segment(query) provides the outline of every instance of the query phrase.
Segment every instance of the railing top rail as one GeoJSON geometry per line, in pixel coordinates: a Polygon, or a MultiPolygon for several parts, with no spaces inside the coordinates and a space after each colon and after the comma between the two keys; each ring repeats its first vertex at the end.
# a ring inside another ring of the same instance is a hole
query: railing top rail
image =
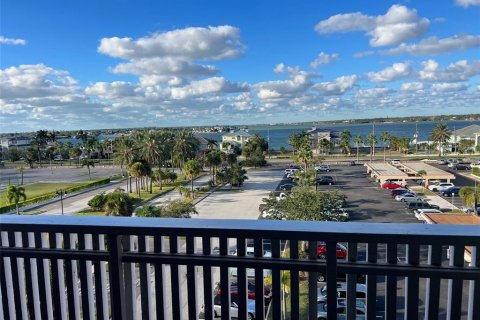
{"type": "Polygon", "coordinates": [[[263,220],[187,219],[112,217],[33,216],[0,215],[0,230],[4,231],[93,233],[106,234],[141,234],[150,235],[161,234],[220,237],[249,237],[305,240],[318,238],[319,234],[325,240],[342,238],[349,241],[368,242],[374,236],[374,242],[409,241],[413,238],[440,240],[445,243],[451,240],[460,240],[466,243],[480,245],[480,226],[464,225],[442,225],[387,223],[364,223],[285,221],[263,220]]]}

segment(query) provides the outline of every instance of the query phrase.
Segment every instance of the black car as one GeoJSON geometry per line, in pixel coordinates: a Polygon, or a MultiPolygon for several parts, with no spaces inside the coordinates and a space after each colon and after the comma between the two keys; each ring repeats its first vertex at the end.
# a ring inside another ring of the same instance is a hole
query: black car
{"type": "Polygon", "coordinates": [[[291,191],[294,186],[293,184],[282,184],[284,185],[280,185],[279,189],[283,191],[291,191]]]}
{"type": "Polygon", "coordinates": [[[469,164],[463,163],[458,163],[454,165],[453,164],[452,169],[457,170],[471,170],[471,166],[469,164]]]}
{"type": "Polygon", "coordinates": [[[411,201],[413,202],[408,202],[406,205],[406,209],[409,211],[413,211],[417,209],[435,209],[440,210],[440,207],[436,205],[433,205],[423,201],[411,201]]]}
{"type": "Polygon", "coordinates": [[[322,178],[317,179],[316,184],[319,185],[334,185],[335,183],[335,182],[332,177],[326,176],[320,177],[322,178]]]}
{"type": "Polygon", "coordinates": [[[459,196],[460,187],[458,187],[454,186],[456,187],[451,187],[441,192],[442,195],[445,196],[453,196],[451,195],[459,196]]]}

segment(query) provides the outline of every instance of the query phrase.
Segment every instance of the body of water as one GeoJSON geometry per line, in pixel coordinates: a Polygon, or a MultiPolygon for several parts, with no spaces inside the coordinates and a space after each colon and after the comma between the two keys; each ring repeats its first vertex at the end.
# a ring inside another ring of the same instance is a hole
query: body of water
{"type": "MultiPolygon", "coordinates": [[[[359,135],[365,138],[374,130],[378,140],[382,132],[387,132],[394,136],[403,137],[407,137],[412,139],[417,127],[419,141],[428,141],[432,130],[440,123],[446,123],[450,130],[460,129],[467,126],[474,124],[480,125],[480,121],[448,121],[444,122],[434,121],[429,122],[411,122],[391,123],[365,124],[337,124],[325,126],[317,126],[317,128],[328,129],[341,132],[346,129],[352,134],[352,141],[354,136],[359,135]]],[[[270,126],[251,126],[248,133],[258,133],[266,139],[269,139],[271,149],[277,150],[283,147],[288,150],[292,148],[288,143],[288,137],[293,133],[310,130],[311,126],[279,125],[274,125],[270,126]]],[[[200,135],[206,138],[213,139],[220,141],[223,133],[202,133],[200,135]]],[[[382,143],[379,141],[379,147],[382,143]]]]}

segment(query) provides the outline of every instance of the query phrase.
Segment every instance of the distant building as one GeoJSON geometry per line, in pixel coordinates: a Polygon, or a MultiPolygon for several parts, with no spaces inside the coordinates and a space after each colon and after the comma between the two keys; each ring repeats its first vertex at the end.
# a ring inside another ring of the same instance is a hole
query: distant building
{"type": "Polygon", "coordinates": [[[0,144],[2,149],[16,148],[21,149],[25,149],[30,146],[31,142],[31,139],[27,137],[23,136],[10,136],[8,137],[4,137],[0,139],[0,144]]]}
{"type": "MultiPolygon", "coordinates": [[[[209,142],[206,138],[196,134],[194,134],[194,137],[198,140],[199,144],[199,146],[198,153],[203,154],[205,154],[207,151],[212,149],[212,148],[209,143],[209,142]]],[[[213,150],[218,149],[218,146],[213,146],[213,150]]]]}
{"type": "Polygon", "coordinates": [[[312,150],[315,150],[319,154],[323,149],[321,140],[326,140],[332,143],[333,148],[337,148],[341,146],[340,137],[340,132],[332,130],[313,127],[312,129],[307,131],[311,141],[311,146],[312,150]]]}
{"type": "Polygon", "coordinates": [[[451,145],[452,144],[456,144],[461,140],[473,140],[474,142],[474,148],[475,148],[480,145],[480,125],[469,125],[469,126],[462,128],[454,130],[453,130],[449,141],[451,145]]]}
{"type": "Polygon", "coordinates": [[[223,145],[228,143],[232,146],[237,146],[241,148],[247,143],[252,136],[251,134],[244,130],[240,130],[238,131],[232,131],[229,133],[222,135],[222,150],[223,148],[224,150],[223,145]]]}

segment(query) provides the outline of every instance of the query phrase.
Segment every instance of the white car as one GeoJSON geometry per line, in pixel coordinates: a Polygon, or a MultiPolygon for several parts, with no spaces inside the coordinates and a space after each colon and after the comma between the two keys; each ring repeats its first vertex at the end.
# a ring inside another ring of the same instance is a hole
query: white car
{"type": "MultiPolygon", "coordinates": [[[[365,284],[358,284],[357,282],[356,287],[356,298],[359,299],[366,299],[367,287],[365,284]]],[[[347,284],[343,282],[339,282],[338,284],[337,282],[337,297],[340,298],[346,298],[347,294],[347,284]]],[[[317,302],[326,302],[327,300],[327,286],[323,286],[322,288],[318,288],[317,291],[317,302]]]]}
{"type": "Polygon", "coordinates": [[[436,209],[416,209],[415,211],[414,209],[415,216],[418,220],[423,221],[425,220],[422,214],[429,213],[443,213],[440,210],[436,209]]]}
{"type": "Polygon", "coordinates": [[[392,161],[391,159],[391,164],[395,166],[397,166],[401,164],[400,160],[398,159],[393,159],[392,161]]]}
{"type": "Polygon", "coordinates": [[[287,168],[286,170],[285,168],[284,174],[286,175],[295,173],[297,171],[302,171],[301,169],[295,168],[287,168]]]}
{"type": "Polygon", "coordinates": [[[452,187],[456,186],[452,183],[448,182],[441,182],[439,183],[433,184],[428,186],[428,189],[435,192],[441,192],[451,187],[452,187]]]}
{"type": "Polygon", "coordinates": [[[397,195],[395,198],[396,201],[400,201],[407,202],[423,200],[426,197],[418,195],[417,194],[408,192],[400,195],[397,195]]]}
{"type": "Polygon", "coordinates": [[[330,165],[325,164],[321,164],[316,166],[313,168],[317,171],[324,171],[329,172],[331,170],[329,166],[330,165]]]}
{"type": "Polygon", "coordinates": [[[476,163],[472,163],[470,164],[471,168],[480,168],[480,162],[476,163]]]}
{"type": "MultiPolygon", "coordinates": [[[[221,302],[220,295],[216,295],[214,298],[214,318],[221,317],[221,302]]],[[[255,319],[255,300],[251,299],[248,299],[247,302],[248,319],[255,319]]],[[[238,318],[238,305],[235,301],[231,301],[230,312],[230,316],[233,318],[238,318]]],[[[199,316],[200,319],[205,319],[205,306],[203,305],[202,304],[199,316]]]]}

